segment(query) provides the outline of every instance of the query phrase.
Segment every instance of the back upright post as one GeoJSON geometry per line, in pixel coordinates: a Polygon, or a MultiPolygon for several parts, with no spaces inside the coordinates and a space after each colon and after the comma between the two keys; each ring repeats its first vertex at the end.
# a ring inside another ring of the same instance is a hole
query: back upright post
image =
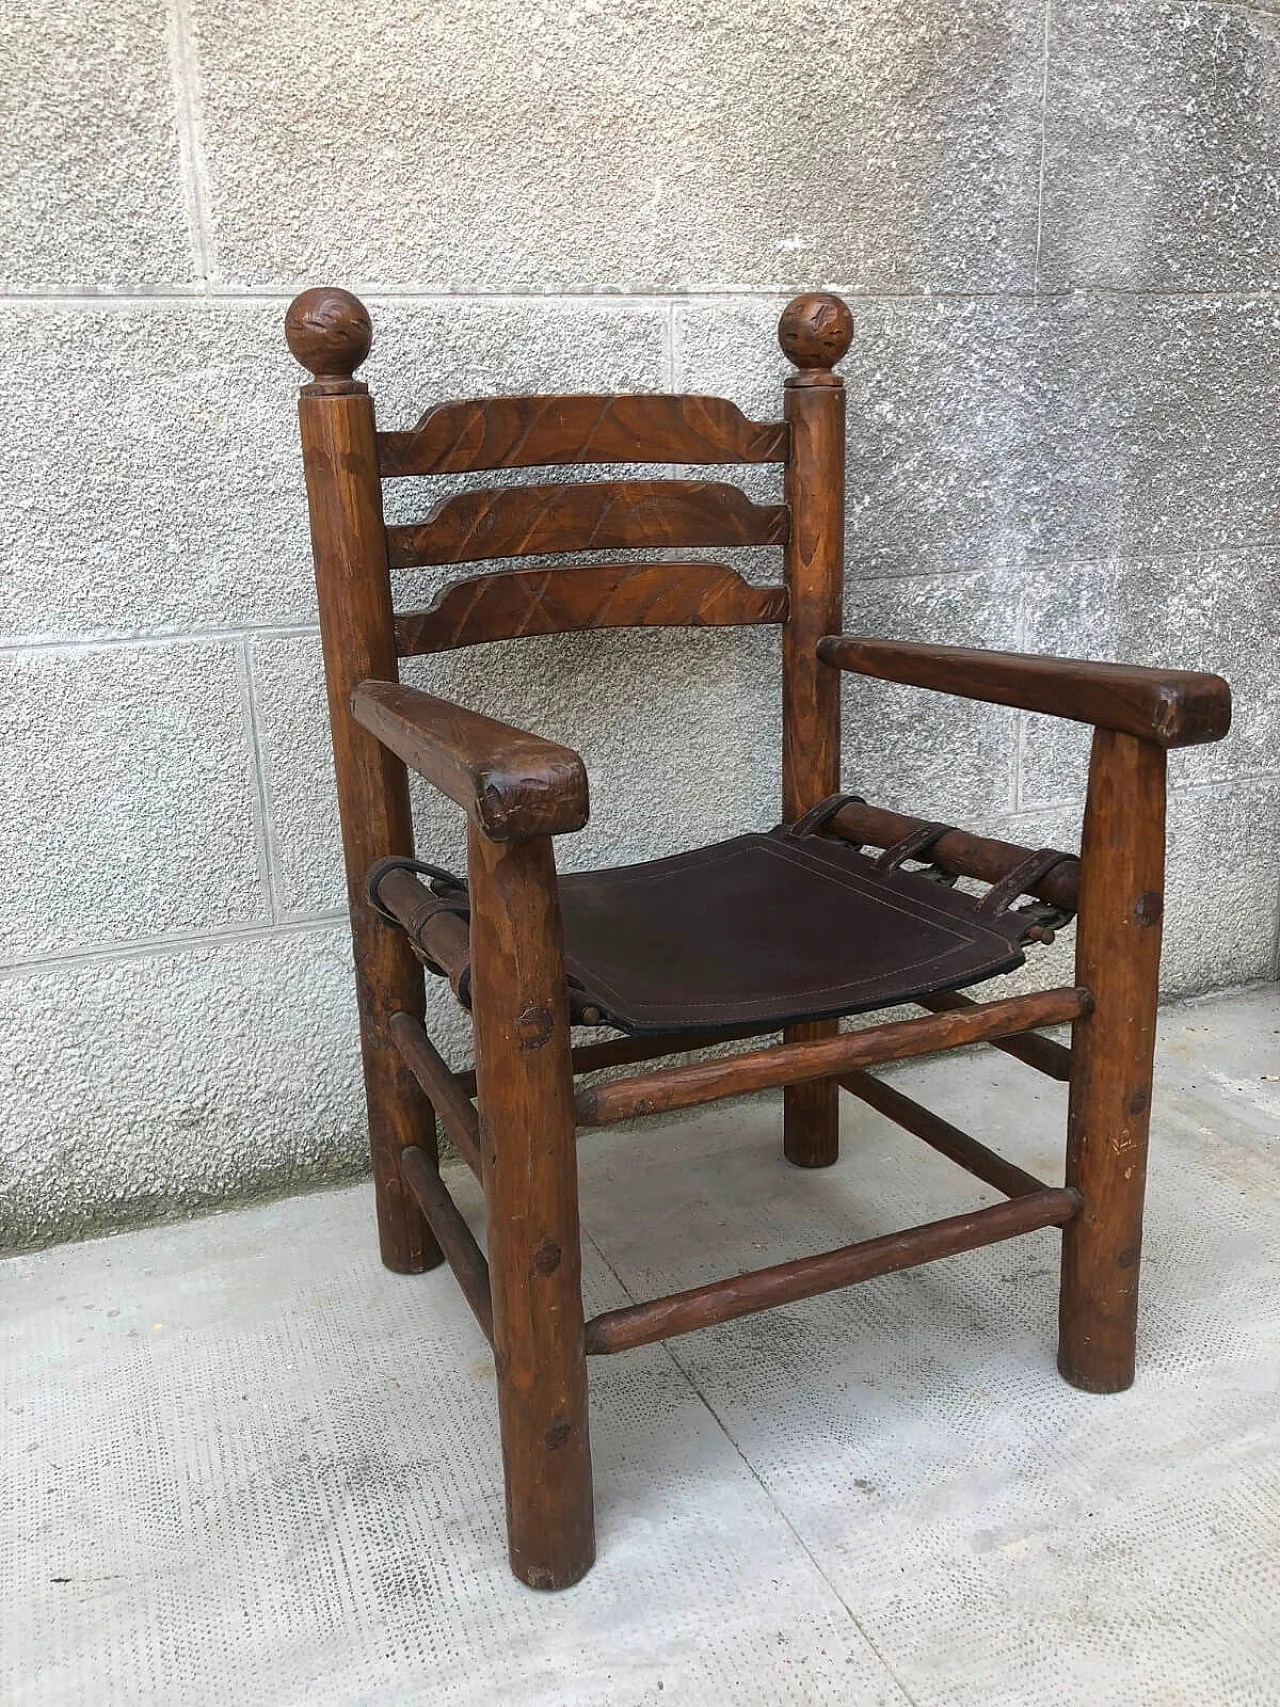
{"type": "MultiPolygon", "coordinates": [[[[853,321],[847,305],[833,294],[813,293],[795,298],[782,313],[778,334],[782,351],[798,370],[786,380],[784,415],[791,431],[784,490],[792,521],[783,559],[790,606],[782,641],[783,695],[782,813],[788,823],[839,788],[840,776],[840,673],[819,661],[815,647],[822,635],[839,633],[843,626],[844,443],[845,403],[843,380],[832,371],[849,349],[853,321]]],[[[838,1084],[832,1079],[786,1087],[784,1094],[784,1154],[793,1164],[806,1167],[830,1166],[838,1157],[838,1084]]],[[[787,1027],[786,1041],[800,1042],[834,1035],[838,1022],[822,1021],[787,1027]]]]}
{"type": "Polygon", "coordinates": [[[421,1019],[424,1007],[423,975],[402,933],[388,928],[371,909],[364,891],[364,876],[377,857],[413,853],[406,767],[353,719],[350,706],[351,691],[366,678],[397,680],[397,666],[373,407],[366,385],[352,377],[369,352],[372,335],[368,314],[358,299],[342,290],[307,290],[289,306],[285,333],[292,354],[314,377],[301,391],[299,413],[350,910],[381,1257],[388,1269],[417,1273],[438,1265],[443,1256],[400,1173],[400,1151],[411,1144],[435,1155],[434,1111],[403,1063],[388,1026],[397,1010],[421,1019]]]}

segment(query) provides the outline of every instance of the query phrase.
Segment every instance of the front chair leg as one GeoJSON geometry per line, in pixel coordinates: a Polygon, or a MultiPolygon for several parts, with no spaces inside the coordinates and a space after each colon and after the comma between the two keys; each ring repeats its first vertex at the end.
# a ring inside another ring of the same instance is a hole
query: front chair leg
{"type": "Polygon", "coordinates": [[[581,1579],[594,1560],[593,1508],[582,1304],[574,1111],[568,1011],[554,864],[550,839],[497,843],[472,829],[469,846],[472,935],[472,1001],[499,1403],[511,1565],[516,1576],[532,1588],[561,1589],[581,1579]]]}
{"type": "Polygon", "coordinates": [[[1134,1379],[1139,1267],[1151,1097],[1163,907],[1165,820],[1165,755],[1162,748],[1129,735],[1095,731],[1083,835],[1077,951],[1077,982],[1092,991],[1094,1008],[1074,1028],[1068,1123],[1067,1183],[1082,1193],[1082,1209],[1064,1228],[1058,1367],[1070,1384],[1102,1394],[1126,1389],[1134,1379]]]}

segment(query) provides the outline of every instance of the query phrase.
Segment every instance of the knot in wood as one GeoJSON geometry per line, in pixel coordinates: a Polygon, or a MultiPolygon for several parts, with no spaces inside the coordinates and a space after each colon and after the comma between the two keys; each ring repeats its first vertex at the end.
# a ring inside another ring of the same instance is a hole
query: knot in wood
{"type": "Polygon", "coordinates": [[[531,1272],[537,1277],[547,1277],[557,1269],[561,1260],[561,1250],[557,1243],[548,1239],[542,1242],[534,1252],[531,1264],[531,1272]]]}
{"type": "Polygon", "coordinates": [[[1134,918],[1140,926],[1148,927],[1160,923],[1163,915],[1163,895],[1156,891],[1147,891],[1139,896],[1134,907],[1134,918]]]}
{"type": "Polygon", "coordinates": [[[516,1034],[522,1051],[535,1051],[543,1047],[550,1038],[553,1024],[550,1012],[544,1007],[532,1007],[521,1011],[516,1022],[516,1034]]]}

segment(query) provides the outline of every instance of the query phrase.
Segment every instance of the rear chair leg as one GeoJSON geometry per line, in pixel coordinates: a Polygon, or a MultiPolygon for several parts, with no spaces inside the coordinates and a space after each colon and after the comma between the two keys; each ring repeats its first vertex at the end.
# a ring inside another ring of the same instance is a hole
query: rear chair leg
{"type": "Polygon", "coordinates": [[[393,1013],[403,1011],[423,1017],[423,976],[406,941],[374,916],[367,906],[353,902],[352,923],[362,1053],[380,1253],[384,1265],[395,1272],[411,1274],[433,1269],[445,1259],[400,1171],[400,1152],[412,1144],[434,1157],[437,1151],[435,1115],[432,1106],[403,1062],[388,1027],[393,1013]]]}
{"type": "Polygon", "coordinates": [[[1165,813],[1165,756],[1162,748],[1124,734],[1095,731],[1083,836],[1076,979],[1094,995],[1093,1012],[1075,1023],[1070,1086],[1066,1183],[1082,1192],[1082,1211],[1064,1228],[1058,1369],[1071,1384],[1093,1393],[1125,1390],[1134,1379],[1138,1289],[1163,908],[1165,813]]]}
{"type": "Polygon", "coordinates": [[[496,1362],[511,1566],[518,1579],[537,1589],[562,1589],[580,1580],[594,1561],[594,1537],[577,1193],[577,1173],[568,1013],[553,855],[549,839],[498,844],[471,830],[468,872],[472,904],[472,993],[496,1362]]]}
{"type": "Polygon", "coordinates": [[[434,1111],[401,1060],[388,1029],[396,1010],[422,1018],[424,978],[405,939],[377,917],[364,893],[365,873],[376,858],[413,850],[412,822],[405,766],[354,721],[350,704],[352,690],[365,678],[395,681],[397,666],[374,412],[366,386],[352,377],[369,350],[371,334],[364,307],[345,292],[308,292],[293,303],[285,327],[290,348],[317,378],[302,391],[299,407],[338,798],[342,825],[381,1256],[388,1269],[413,1274],[440,1264],[443,1256],[400,1173],[400,1152],[412,1144],[435,1153],[434,1111]]]}
{"type": "MultiPolygon", "coordinates": [[[[833,1165],[839,1157],[839,1086],[834,1079],[812,1081],[784,1087],[784,1156],[797,1167],[820,1168],[833,1165]]],[[[807,1041],[836,1035],[840,1029],[837,1021],[821,1021],[787,1027],[784,1034],[785,1042],[807,1041]]]]}

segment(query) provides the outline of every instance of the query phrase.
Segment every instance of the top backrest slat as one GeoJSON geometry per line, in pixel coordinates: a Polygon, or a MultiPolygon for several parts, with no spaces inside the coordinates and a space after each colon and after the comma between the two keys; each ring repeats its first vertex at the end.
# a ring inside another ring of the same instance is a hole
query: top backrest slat
{"type": "Polygon", "coordinates": [[[787,424],[751,422],[733,403],[719,397],[633,394],[495,398],[446,403],[433,409],[412,430],[378,433],[380,467],[383,478],[587,463],[663,462],[705,465],[784,462],[788,453],[787,424]]]}

